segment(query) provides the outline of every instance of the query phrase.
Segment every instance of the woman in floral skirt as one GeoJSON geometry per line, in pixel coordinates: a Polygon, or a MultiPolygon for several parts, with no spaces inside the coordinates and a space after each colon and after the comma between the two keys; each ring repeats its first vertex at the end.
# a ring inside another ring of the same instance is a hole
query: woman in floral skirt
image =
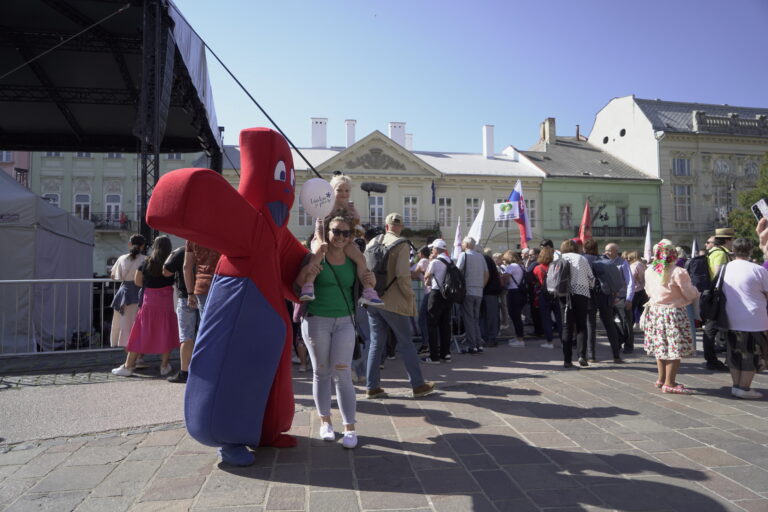
{"type": "Polygon", "coordinates": [[[692,284],[688,273],[683,269],[676,266],[677,251],[670,241],[665,239],[654,246],[654,258],[645,272],[645,288],[649,298],[641,324],[645,334],[644,346],[647,354],[656,357],[658,372],[656,386],[666,393],[690,394],[691,390],[675,381],[682,357],[691,357],[695,351],[691,334],[690,322],[685,307],[698,298],[699,292],[692,284]]]}

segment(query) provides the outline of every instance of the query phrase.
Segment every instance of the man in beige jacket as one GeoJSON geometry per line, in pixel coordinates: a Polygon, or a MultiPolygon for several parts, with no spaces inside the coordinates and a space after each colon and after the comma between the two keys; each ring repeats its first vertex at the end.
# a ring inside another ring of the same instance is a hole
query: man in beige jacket
{"type": "Polygon", "coordinates": [[[412,337],[412,327],[411,318],[416,315],[415,299],[411,284],[409,243],[396,243],[402,239],[403,219],[399,213],[390,213],[386,218],[386,232],[381,239],[377,237],[370,241],[368,245],[382,243],[387,247],[393,246],[387,260],[387,276],[386,281],[389,285],[381,297],[384,302],[382,307],[368,309],[371,335],[367,369],[367,398],[384,398],[388,395],[380,386],[380,364],[382,352],[386,345],[387,330],[391,329],[395,337],[396,345],[401,355],[415,398],[425,396],[434,392],[435,384],[431,382],[425,382],[420,368],[418,355],[412,337]]]}

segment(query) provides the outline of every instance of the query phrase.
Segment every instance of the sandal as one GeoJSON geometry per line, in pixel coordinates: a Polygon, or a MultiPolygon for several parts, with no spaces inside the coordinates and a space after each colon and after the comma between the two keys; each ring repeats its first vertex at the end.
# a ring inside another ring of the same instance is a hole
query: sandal
{"type": "Polygon", "coordinates": [[[665,393],[682,394],[692,394],[692,391],[681,384],[678,384],[674,386],[663,385],[661,390],[665,393]]]}
{"type": "Polygon", "coordinates": [[[665,383],[661,380],[657,380],[655,383],[655,386],[658,388],[662,388],[662,387],[664,384],[665,383]]]}

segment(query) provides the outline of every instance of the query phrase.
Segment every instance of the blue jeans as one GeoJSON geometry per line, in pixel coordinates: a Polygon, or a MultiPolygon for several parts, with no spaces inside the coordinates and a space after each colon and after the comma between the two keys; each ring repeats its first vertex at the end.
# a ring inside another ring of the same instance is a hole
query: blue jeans
{"type": "Polygon", "coordinates": [[[367,381],[367,389],[372,390],[380,388],[380,361],[387,342],[387,327],[391,328],[394,334],[396,346],[401,355],[406,370],[408,374],[411,387],[417,387],[425,383],[420,367],[420,364],[416,349],[412,340],[412,330],[410,317],[394,313],[378,308],[369,307],[368,312],[371,335],[371,341],[368,356],[367,381]]]}
{"type": "Polygon", "coordinates": [[[482,344],[482,340],[480,330],[480,312],[482,300],[482,296],[466,295],[462,305],[462,317],[464,322],[466,337],[466,344],[468,348],[479,348],[482,344]]]}
{"type": "Polygon", "coordinates": [[[484,295],[483,298],[480,323],[480,330],[481,336],[485,343],[491,346],[495,345],[499,331],[500,317],[500,303],[498,295],[484,295]]]}
{"type": "Polygon", "coordinates": [[[539,308],[541,319],[541,323],[547,343],[552,343],[553,339],[553,331],[557,331],[558,337],[562,340],[562,321],[559,301],[555,298],[550,299],[546,291],[542,290],[539,294],[539,308]],[[553,315],[554,317],[554,326],[553,323],[553,315]]]}
{"type": "Polygon", "coordinates": [[[429,334],[428,311],[428,301],[430,289],[425,289],[418,313],[418,321],[419,331],[421,332],[422,340],[422,346],[429,346],[429,334]]]}

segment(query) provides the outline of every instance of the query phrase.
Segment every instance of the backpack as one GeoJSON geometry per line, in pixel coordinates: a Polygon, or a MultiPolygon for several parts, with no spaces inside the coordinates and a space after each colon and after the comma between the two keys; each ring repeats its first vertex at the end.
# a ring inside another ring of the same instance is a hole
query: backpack
{"type": "Polygon", "coordinates": [[[466,293],[466,282],[463,274],[453,262],[447,262],[441,258],[436,258],[446,266],[446,272],[442,283],[440,283],[440,292],[445,299],[450,302],[459,304],[463,303],[466,293]]]}
{"type": "Polygon", "coordinates": [[[490,256],[484,255],[484,257],[489,275],[488,281],[484,288],[483,293],[485,295],[500,295],[503,289],[501,279],[495,263],[490,256]]]}
{"type": "Polygon", "coordinates": [[[600,289],[605,295],[611,295],[620,293],[626,289],[626,283],[622,273],[617,266],[607,259],[596,259],[592,265],[593,273],[597,279],[600,289]]]}
{"type": "Polygon", "coordinates": [[[551,297],[559,299],[568,297],[570,293],[571,265],[567,259],[562,257],[550,263],[547,273],[546,282],[546,287],[547,291],[551,297]]]}
{"type": "Polygon", "coordinates": [[[367,267],[374,273],[376,280],[374,288],[379,295],[383,294],[396,280],[396,275],[387,283],[388,261],[389,255],[393,249],[402,243],[410,243],[407,239],[401,238],[388,246],[383,243],[383,239],[385,235],[379,235],[365,248],[364,255],[367,267]]]}
{"type": "Polygon", "coordinates": [[[709,264],[707,255],[698,255],[691,258],[686,263],[685,268],[689,274],[693,285],[698,289],[700,293],[710,289],[712,284],[709,273],[709,264]]]}

